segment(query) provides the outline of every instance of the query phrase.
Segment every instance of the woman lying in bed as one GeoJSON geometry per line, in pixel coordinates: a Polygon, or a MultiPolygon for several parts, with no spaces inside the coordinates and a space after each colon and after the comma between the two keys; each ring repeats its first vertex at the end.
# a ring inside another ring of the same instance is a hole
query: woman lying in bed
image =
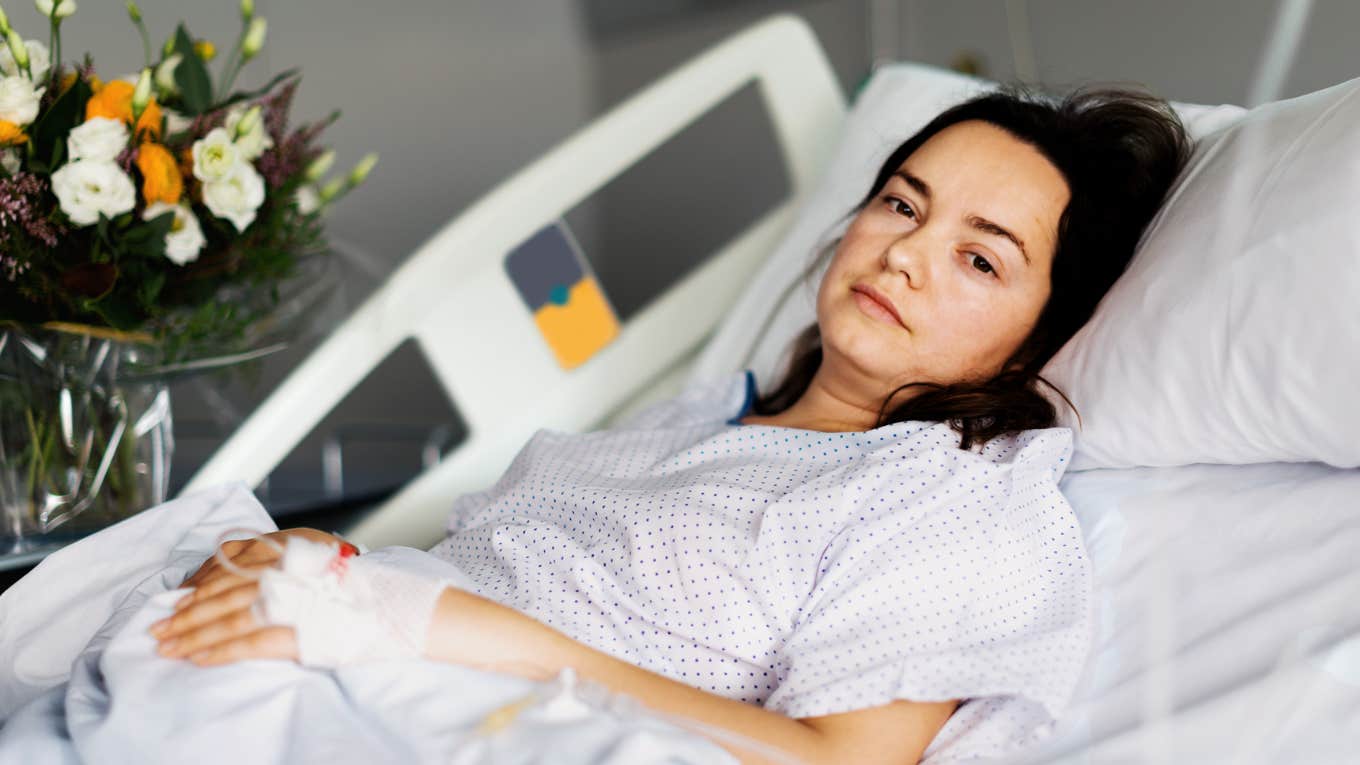
{"type": "MultiPolygon", "coordinates": [[[[1039,389],[1041,368],[1087,319],[1124,267],[1189,152],[1181,125],[1165,102],[1119,91],[1086,91],[1058,103],[1014,92],[987,94],[943,113],[888,157],[838,243],[816,298],[817,322],[798,339],[785,379],[760,396],[749,373],[695,387],[611,430],[580,434],[539,431],[492,490],[459,498],[448,537],[430,552],[466,571],[471,585],[433,588],[384,610],[388,636],[412,635],[413,651],[443,661],[551,675],[564,668],[659,709],[726,729],[811,762],[914,763],[967,729],[974,753],[997,752],[1036,733],[1064,708],[1090,648],[1090,568],[1073,514],[1056,487],[1071,451],[1071,436],[1039,389]]],[[[281,617],[277,601],[260,608],[261,584],[236,568],[262,569],[278,559],[277,545],[245,540],[222,546],[231,568],[210,560],[185,583],[195,588],[154,631],[163,654],[208,665],[269,656],[320,664],[315,622],[281,617]]],[[[268,536],[338,543],[324,533],[298,528],[268,536]]]]}

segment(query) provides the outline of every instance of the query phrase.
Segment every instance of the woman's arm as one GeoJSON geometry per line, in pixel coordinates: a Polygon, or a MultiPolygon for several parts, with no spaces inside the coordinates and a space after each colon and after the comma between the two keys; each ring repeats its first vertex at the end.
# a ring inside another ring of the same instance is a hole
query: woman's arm
{"type": "MultiPolygon", "coordinates": [[[[450,588],[441,595],[426,641],[426,656],[433,659],[523,674],[531,667],[550,675],[570,666],[579,676],[635,698],[659,712],[683,716],[764,743],[807,763],[915,763],[957,706],[958,701],[932,702],[897,701],[883,706],[839,714],[798,720],[749,704],[712,694],[638,667],[584,645],[515,610],[467,592],[450,588]]],[[[755,754],[721,742],[745,763],[771,762],[755,754]]]]}
{"type": "MultiPolygon", "coordinates": [[[[638,700],[658,712],[682,716],[768,745],[807,763],[915,763],[955,709],[958,701],[930,702],[899,701],[858,711],[797,720],[753,705],[712,694],[643,669],[586,646],[520,612],[462,590],[447,587],[439,598],[425,639],[426,658],[526,675],[550,676],[569,666],[580,676],[638,700]]],[[[298,659],[294,629],[257,624],[251,606],[258,596],[258,583],[222,569],[211,560],[184,584],[197,589],[177,604],[175,614],[151,627],[163,656],[188,658],[199,664],[210,665],[255,658],[298,659]]],[[[257,541],[224,544],[224,551],[237,565],[251,569],[270,564],[278,557],[274,549],[257,541]]],[[[292,530],[268,535],[279,540],[295,534],[314,541],[337,540],[316,530],[292,530]]],[[[718,741],[748,764],[772,762],[755,753],[718,741]]]]}

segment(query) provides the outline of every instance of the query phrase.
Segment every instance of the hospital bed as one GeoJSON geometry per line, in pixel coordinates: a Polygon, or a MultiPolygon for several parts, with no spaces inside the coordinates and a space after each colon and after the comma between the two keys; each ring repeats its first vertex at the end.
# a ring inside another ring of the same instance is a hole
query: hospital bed
{"type": "MultiPolygon", "coordinates": [[[[781,15],[716,46],[628,100],[501,185],[438,232],[270,396],[185,488],[186,493],[234,480],[256,485],[337,403],[398,345],[413,338],[468,424],[466,441],[347,532],[363,544],[427,547],[440,538],[454,496],[488,488],[538,428],[576,431],[607,426],[652,401],[673,395],[687,383],[751,367],[763,384],[773,379],[784,347],[810,316],[810,291],[799,287],[790,242],[813,240],[826,221],[800,217],[836,153],[850,111],[831,69],[806,24],[781,15]],[[566,366],[545,339],[505,266],[507,256],[712,108],[753,82],[769,114],[792,192],[634,316],[588,358],[566,366]]],[[[1047,740],[1016,757],[1016,762],[1342,762],[1360,739],[1360,582],[1352,563],[1360,545],[1360,470],[1318,463],[1279,462],[1070,470],[1061,483],[1078,517],[1096,569],[1099,635],[1074,707],[1047,740]]],[[[949,73],[904,63],[880,69],[860,99],[916,82],[944,102],[977,85],[949,73]]],[[[1205,132],[1242,112],[1229,108],[1189,110],[1192,131],[1205,132]]]]}

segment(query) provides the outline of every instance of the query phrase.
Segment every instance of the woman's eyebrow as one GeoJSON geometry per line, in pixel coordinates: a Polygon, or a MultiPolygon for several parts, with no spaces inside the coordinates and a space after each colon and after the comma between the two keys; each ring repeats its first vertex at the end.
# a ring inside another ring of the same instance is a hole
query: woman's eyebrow
{"type": "Polygon", "coordinates": [[[931,197],[931,193],[930,188],[926,182],[919,178],[904,170],[900,169],[892,174],[905,182],[924,197],[926,201],[930,201],[931,197]]]}
{"type": "MultiPolygon", "coordinates": [[[[968,217],[968,222],[971,227],[979,231],[1003,237],[1011,241],[1019,250],[1022,255],[1027,266],[1031,265],[1031,261],[1021,239],[1006,228],[979,216],[974,215],[968,217]]],[[[931,199],[931,191],[929,186],[925,181],[903,169],[899,169],[893,175],[906,183],[923,196],[928,203],[931,199]]]]}
{"type": "Polygon", "coordinates": [[[1031,264],[1030,259],[1021,240],[1015,235],[1003,227],[986,219],[975,215],[968,218],[969,225],[976,230],[1006,238],[1016,245],[1022,255],[1027,266],[1031,264]]]}

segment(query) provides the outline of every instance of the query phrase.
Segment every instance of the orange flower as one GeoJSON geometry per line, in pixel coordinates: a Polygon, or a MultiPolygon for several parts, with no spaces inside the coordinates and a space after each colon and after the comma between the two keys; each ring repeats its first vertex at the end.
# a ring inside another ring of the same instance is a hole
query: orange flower
{"type": "Polygon", "coordinates": [[[192,147],[186,147],[180,151],[179,164],[183,176],[188,177],[192,176],[194,163],[192,151],[192,147]]]}
{"type": "Polygon", "coordinates": [[[160,144],[147,142],[140,145],[136,162],[137,166],[143,177],[143,198],[148,205],[158,201],[162,201],[171,204],[177,204],[183,192],[183,182],[177,162],[171,152],[160,144]]]}
{"type": "MultiPolygon", "coordinates": [[[[132,98],[135,88],[134,84],[121,80],[115,80],[104,84],[87,102],[85,120],[100,117],[120,120],[130,125],[132,124],[132,98]]],[[[153,99],[142,112],[133,132],[136,137],[159,138],[161,133],[162,113],[157,103],[153,99]]]]}
{"type": "Polygon", "coordinates": [[[17,124],[4,120],[0,120],[0,147],[23,144],[28,141],[28,137],[17,124]]]}
{"type": "Polygon", "coordinates": [[[185,147],[181,152],[178,158],[178,165],[181,177],[188,184],[184,190],[184,195],[193,201],[201,201],[201,182],[193,174],[194,161],[191,147],[185,147]]]}
{"type": "Polygon", "coordinates": [[[138,138],[153,140],[161,138],[163,119],[161,109],[155,100],[150,100],[138,120],[134,133],[138,138]]]}
{"type": "Polygon", "coordinates": [[[100,117],[117,119],[130,124],[132,120],[131,100],[134,90],[134,84],[121,80],[115,80],[107,83],[94,94],[87,102],[85,120],[100,117]]]}

